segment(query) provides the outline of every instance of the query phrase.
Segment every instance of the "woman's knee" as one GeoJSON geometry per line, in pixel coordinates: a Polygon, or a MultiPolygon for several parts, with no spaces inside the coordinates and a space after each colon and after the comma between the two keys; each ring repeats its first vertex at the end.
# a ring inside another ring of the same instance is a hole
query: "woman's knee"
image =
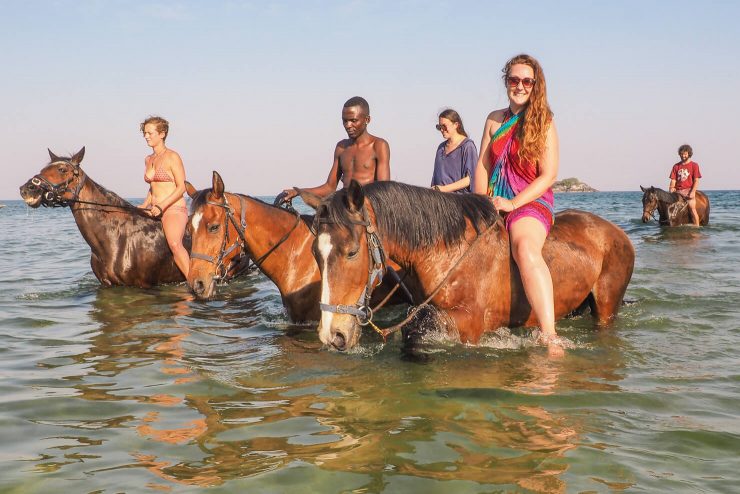
{"type": "Polygon", "coordinates": [[[173,253],[178,252],[184,248],[181,238],[177,238],[173,239],[168,239],[168,245],[170,249],[173,253]]]}
{"type": "Polygon", "coordinates": [[[514,259],[521,272],[522,271],[527,271],[534,268],[544,261],[541,252],[532,246],[522,245],[518,245],[513,254],[514,259]]]}

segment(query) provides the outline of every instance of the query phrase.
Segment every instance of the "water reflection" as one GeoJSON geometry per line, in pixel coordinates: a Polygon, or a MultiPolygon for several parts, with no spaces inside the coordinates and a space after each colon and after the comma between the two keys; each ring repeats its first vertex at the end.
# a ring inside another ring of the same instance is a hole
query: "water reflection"
{"type": "Polygon", "coordinates": [[[92,408],[71,410],[59,425],[85,431],[77,436],[65,433],[66,441],[74,441],[75,454],[86,458],[84,468],[76,456],[55,462],[46,457],[38,465],[60,469],[80,469],[89,475],[107,475],[116,470],[142,469],[139,488],[172,489],[174,485],[217,486],[233,480],[258,477],[266,471],[290,477],[295,462],[338,475],[361,475],[365,490],[381,490],[408,476],[437,481],[463,480],[483,485],[507,485],[538,492],[561,492],[568,489],[561,475],[568,470],[565,454],[577,446],[585,429],[584,416],[573,412],[569,399],[581,392],[618,392],[624,348],[613,332],[587,332],[588,336],[562,359],[549,359],[544,348],[499,349],[438,342],[431,360],[425,365],[400,360],[398,340],[384,346],[372,342],[352,355],[322,350],[313,330],[285,332],[265,325],[261,303],[248,283],[231,292],[228,310],[220,310],[220,300],[209,306],[193,300],[184,286],[145,291],[121,288],[97,290],[90,315],[99,330],[90,336],[90,347],[74,359],[87,371],[70,379],[71,385],[92,408]]]}

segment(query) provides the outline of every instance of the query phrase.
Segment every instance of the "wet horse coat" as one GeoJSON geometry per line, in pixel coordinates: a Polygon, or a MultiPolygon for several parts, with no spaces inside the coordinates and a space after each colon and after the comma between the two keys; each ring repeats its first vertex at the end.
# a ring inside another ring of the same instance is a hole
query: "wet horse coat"
{"type": "MultiPolygon", "coordinates": [[[[423,293],[427,297],[437,290],[430,303],[442,312],[449,332],[458,335],[462,341],[476,343],[484,332],[506,326],[534,325],[536,321],[525,295],[518,270],[511,256],[508,233],[488,198],[472,194],[446,194],[404,184],[383,181],[363,187],[353,183],[348,190],[339,191],[320,206],[317,213],[319,223],[318,236],[313,248],[322,272],[322,303],[326,306],[350,306],[357,301],[368,284],[368,267],[373,264],[368,247],[369,232],[376,234],[388,257],[417,276],[423,293]]],[[[554,226],[543,248],[543,256],[549,267],[553,278],[556,319],[588,305],[598,323],[605,324],[617,314],[634,267],[634,248],[625,233],[615,225],[591,213],[569,210],[557,214],[554,226]]],[[[356,344],[360,335],[358,320],[352,315],[323,310],[318,330],[321,341],[340,349],[348,349],[356,344]]]]}
{"type": "Polygon", "coordinates": [[[93,181],[79,166],[84,156],[84,146],[79,152],[70,158],[56,156],[50,150],[51,163],[43,168],[40,173],[20,187],[20,194],[28,206],[35,208],[42,206],[69,206],[80,232],[91,249],[91,267],[96,278],[104,285],[119,285],[139,287],[149,287],[159,284],[183,281],[184,277],[177,267],[164,235],[160,221],[144,215],[133,205],[93,181]]]}

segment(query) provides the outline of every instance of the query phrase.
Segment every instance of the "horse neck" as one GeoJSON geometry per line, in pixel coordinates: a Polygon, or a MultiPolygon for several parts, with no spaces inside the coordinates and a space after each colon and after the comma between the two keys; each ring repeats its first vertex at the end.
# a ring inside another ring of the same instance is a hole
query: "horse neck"
{"type": "Polygon", "coordinates": [[[300,269],[299,258],[309,258],[310,264],[315,267],[318,274],[318,269],[312,255],[310,247],[314,237],[304,222],[288,211],[265,203],[252,197],[235,195],[231,206],[235,208],[235,220],[240,221],[242,204],[239,197],[243,199],[246,226],[244,234],[244,238],[249,256],[254,260],[260,259],[288,233],[287,238],[266,257],[260,265],[260,269],[277,284],[279,280],[290,278],[290,265],[300,269]]]}
{"type": "MultiPolygon", "coordinates": [[[[465,220],[468,225],[465,236],[465,240],[461,240],[459,245],[445,246],[443,241],[436,245],[418,249],[410,249],[397,239],[392,233],[380,229],[375,219],[375,214],[369,201],[366,202],[371,223],[376,227],[385,255],[405,269],[410,269],[418,273],[422,273],[430,270],[434,272],[449,269],[469,247],[479,235],[485,235],[484,230],[478,235],[469,220],[465,220]]],[[[508,236],[502,223],[500,227],[505,234],[492,236],[484,240],[489,246],[497,242],[501,245],[496,250],[505,249],[508,254],[509,243],[508,236]]]]}
{"type": "Polygon", "coordinates": [[[90,177],[86,176],[85,181],[76,198],[84,203],[74,202],[69,206],[81,233],[93,250],[103,247],[109,243],[110,230],[106,227],[111,211],[120,212],[119,214],[132,214],[124,208],[133,207],[128,202],[94,182],[90,177]],[[122,208],[109,208],[101,205],[122,206],[122,208]],[[87,204],[83,202],[96,203],[98,204],[87,204]]]}

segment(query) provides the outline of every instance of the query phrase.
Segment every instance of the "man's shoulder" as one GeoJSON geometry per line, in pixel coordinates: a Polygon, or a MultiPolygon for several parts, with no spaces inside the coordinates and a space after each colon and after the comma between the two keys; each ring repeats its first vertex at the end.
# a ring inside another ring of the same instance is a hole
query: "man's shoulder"
{"type": "Polygon", "coordinates": [[[373,141],[373,146],[377,148],[379,146],[388,145],[388,142],[384,139],[380,137],[372,135],[370,135],[370,136],[373,141]]]}

